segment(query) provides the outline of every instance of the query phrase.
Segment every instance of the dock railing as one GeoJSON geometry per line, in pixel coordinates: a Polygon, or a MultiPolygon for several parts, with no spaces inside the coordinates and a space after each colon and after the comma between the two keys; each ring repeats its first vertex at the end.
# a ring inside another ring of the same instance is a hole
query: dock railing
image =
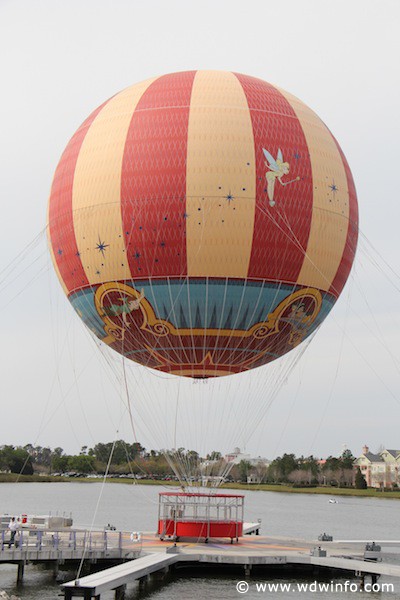
{"type": "Polygon", "coordinates": [[[102,531],[51,529],[22,528],[17,533],[12,544],[10,531],[1,531],[0,551],[6,553],[10,548],[15,552],[33,551],[38,552],[45,550],[71,550],[83,553],[88,552],[106,552],[115,555],[131,552],[139,554],[142,547],[141,534],[127,532],[106,530],[102,531]]]}

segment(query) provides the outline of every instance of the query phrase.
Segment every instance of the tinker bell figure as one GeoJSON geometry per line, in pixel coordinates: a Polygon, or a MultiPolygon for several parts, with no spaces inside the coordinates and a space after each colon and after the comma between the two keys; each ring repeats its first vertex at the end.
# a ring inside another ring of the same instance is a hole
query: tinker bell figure
{"type": "Polygon", "coordinates": [[[283,182],[281,178],[289,173],[290,168],[288,163],[283,161],[283,157],[281,149],[278,149],[277,157],[275,160],[273,157],[268,151],[263,148],[264,155],[268,162],[264,162],[269,170],[266,174],[267,186],[267,192],[269,203],[272,208],[275,204],[274,197],[274,191],[276,179],[283,186],[285,186],[296,181],[301,180],[299,176],[292,180],[285,182],[283,182]]]}

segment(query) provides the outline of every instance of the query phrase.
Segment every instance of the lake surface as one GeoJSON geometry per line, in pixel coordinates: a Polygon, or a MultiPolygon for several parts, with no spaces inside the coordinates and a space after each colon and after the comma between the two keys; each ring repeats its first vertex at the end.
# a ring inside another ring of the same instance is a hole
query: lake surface
{"type": "MultiPolygon", "coordinates": [[[[400,540],[400,500],[351,497],[337,497],[338,504],[330,504],[327,496],[254,491],[245,491],[245,521],[262,520],[261,534],[315,539],[321,532],[329,532],[336,539],[367,540],[400,540]]],[[[155,531],[157,522],[158,493],[162,491],[173,491],[170,487],[107,483],[102,490],[102,483],[34,483],[0,484],[0,512],[11,514],[72,514],[74,525],[103,527],[110,523],[121,529],[129,531],[155,531]]],[[[127,600],[145,597],[151,600],[186,600],[194,597],[198,600],[217,598],[225,599],[243,597],[235,591],[236,578],[213,575],[207,578],[203,572],[201,576],[180,576],[157,588],[152,588],[145,594],[135,586],[128,588],[127,600]]],[[[16,589],[16,567],[11,565],[0,566],[0,588],[17,595],[24,600],[53,600],[58,596],[59,588],[51,579],[51,572],[29,566],[25,573],[25,583],[16,589]]],[[[310,594],[313,598],[326,598],[338,595],[318,592],[310,594]]],[[[250,590],[245,599],[259,598],[265,595],[250,590]]],[[[393,580],[397,594],[386,594],[394,597],[400,595],[400,581],[393,580]]],[[[378,595],[358,592],[357,598],[370,598],[378,595]]],[[[65,580],[72,579],[75,574],[65,572],[61,574],[65,580]]],[[[294,597],[286,592],[276,592],[279,598],[294,597]]],[[[351,593],[340,593],[340,597],[353,597],[351,593]]],[[[113,595],[103,595],[102,600],[112,599],[113,595]]]]}

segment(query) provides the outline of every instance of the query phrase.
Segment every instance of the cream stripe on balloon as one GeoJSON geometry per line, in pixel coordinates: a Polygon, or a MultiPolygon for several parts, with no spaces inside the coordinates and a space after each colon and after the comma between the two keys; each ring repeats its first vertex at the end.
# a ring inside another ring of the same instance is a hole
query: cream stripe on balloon
{"type": "Polygon", "coordinates": [[[251,117],[245,95],[240,83],[234,74],[227,72],[201,71],[196,73],[191,96],[188,130],[186,193],[187,266],[189,276],[228,277],[246,277],[251,253],[255,212],[255,155],[251,117]],[[229,97],[229,106],[225,103],[229,97]]]}
{"type": "Polygon", "coordinates": [[[297,280],[297,284],[317,288],[321,290],[328,291],[336,274],[344,252],[347,235],[349,214],[349,194],[346,174],[342,159],[335,141],[329,130],[317,116],[314,112],[292,95],[280,89],[280,93],[285,97],[294,110],[301,124],[307,143],[311,161],[313,193],[313,207],[310,232],[304,261],[297,280]]]}
{"type": "Polygon", "coordinates": [[[125,143],[134,110],[143,94],[154,80],[154,78],[128,88],[110,100],[99,113],[88,130],[79,154],[74,175],[72,203],[75,235],[79,253],[89,284],[97,284],[112,280],[123,280],[131,277],[126,251],[120,202],[121,174],[125,143]]]}

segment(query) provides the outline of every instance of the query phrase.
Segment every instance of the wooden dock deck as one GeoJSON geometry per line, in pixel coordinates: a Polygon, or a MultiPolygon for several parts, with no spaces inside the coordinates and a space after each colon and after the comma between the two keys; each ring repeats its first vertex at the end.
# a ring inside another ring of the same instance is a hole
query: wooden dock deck
{"type": "Polygon", "coordinates": [[[68,600],[78,595],[85,598],[100,598],[101,594],[115,589],[116,597],[122,597],[126,586],[134,581],[148,576],[155,572],[167,569],[173,564],[181,560],[180,554],[155,553],[141,557],[137,559],[73,581],[63,585],[64,591],[64,597],[68,600]]]}
{"type": "MultiPolygon", "coordinates": [[[[243,537],[238,544],[231,545],[227,540],[210,540],[208,544],[200,543],[195,540],[188,540],[176,543],[162,542],[152,534],[144,534],[142,539],[144,556],[125,564],[63,584],[62,588],[66,600],[72,600],[75,596],[100,600],[103,593],[115,590],[115,598],[122,599],[127,585],[138,579],[143,584],[153,573],[186,566],[229,567],[236,570],[238,579],[250,579],[252,572],[263,573],[271,569],[283,568],[304,571],[330,572],[330,576],[342,576],[345,572],[350,577],[358,576],[362,580],[369,574],[374,582],[381,575],[400,578],[400,564],[375,561],[365,559],[365,542],[325,542],[277,537],[249,536],[243,537]],[[327,552],[326,556],[313,555],[313,550],[321,546],[327,552]]],[[[248,529],[255,533],[257,523],[248,529]]]]}
{"type": "Polygon", "coordinates": [[[261,521],[243,524],[244,535],[236,545],[225,539],[210,539],[208,544],[199,543],[197,539],[185,540],[175,543],[170,540],[161,541],[154,533],[143,534],[140,540],[130,532],[116,531],[90,531],[68,528],[60,530],[24,529],[19,536],[18,545],[9,547],[9,534],[2,531],[0,543],[0,563],[10,563],[18,565],[18,581],[23,579],[25,564],[51,564],[56,573],[59,563],[76,567],[83,558],[86,565],[95,564],[103,570],[63,584],[62,589],[66,600],[78,597],[100,599],[103,593],[115,590],[115,598],[123,599],[126,586],[138,580],[143,584],[155,573],[164,574],[171,568],[192,567],[229,567],[236,571],[238,579],[251,577],[252,573],[260,574],[272,569],[283,568],[305,572],[315,569],[321,572],[330,570],[331,576],[347,574],[364,578],[368,573],[375,581],[379,576],[400,577],[400,565],[390,561],[394,556],[384,551],[386,547],[398,546],[397,560],[400,553],[400,543],[388,540],[381,541],[383,560],[370,560],[370,553],[365,551],[366,540],[341,540],[325,542],[320,541],[267,536],[260,536],[261,521]],[[318,549],[321,545],[327,556],[321,556],[318,549]]]}

